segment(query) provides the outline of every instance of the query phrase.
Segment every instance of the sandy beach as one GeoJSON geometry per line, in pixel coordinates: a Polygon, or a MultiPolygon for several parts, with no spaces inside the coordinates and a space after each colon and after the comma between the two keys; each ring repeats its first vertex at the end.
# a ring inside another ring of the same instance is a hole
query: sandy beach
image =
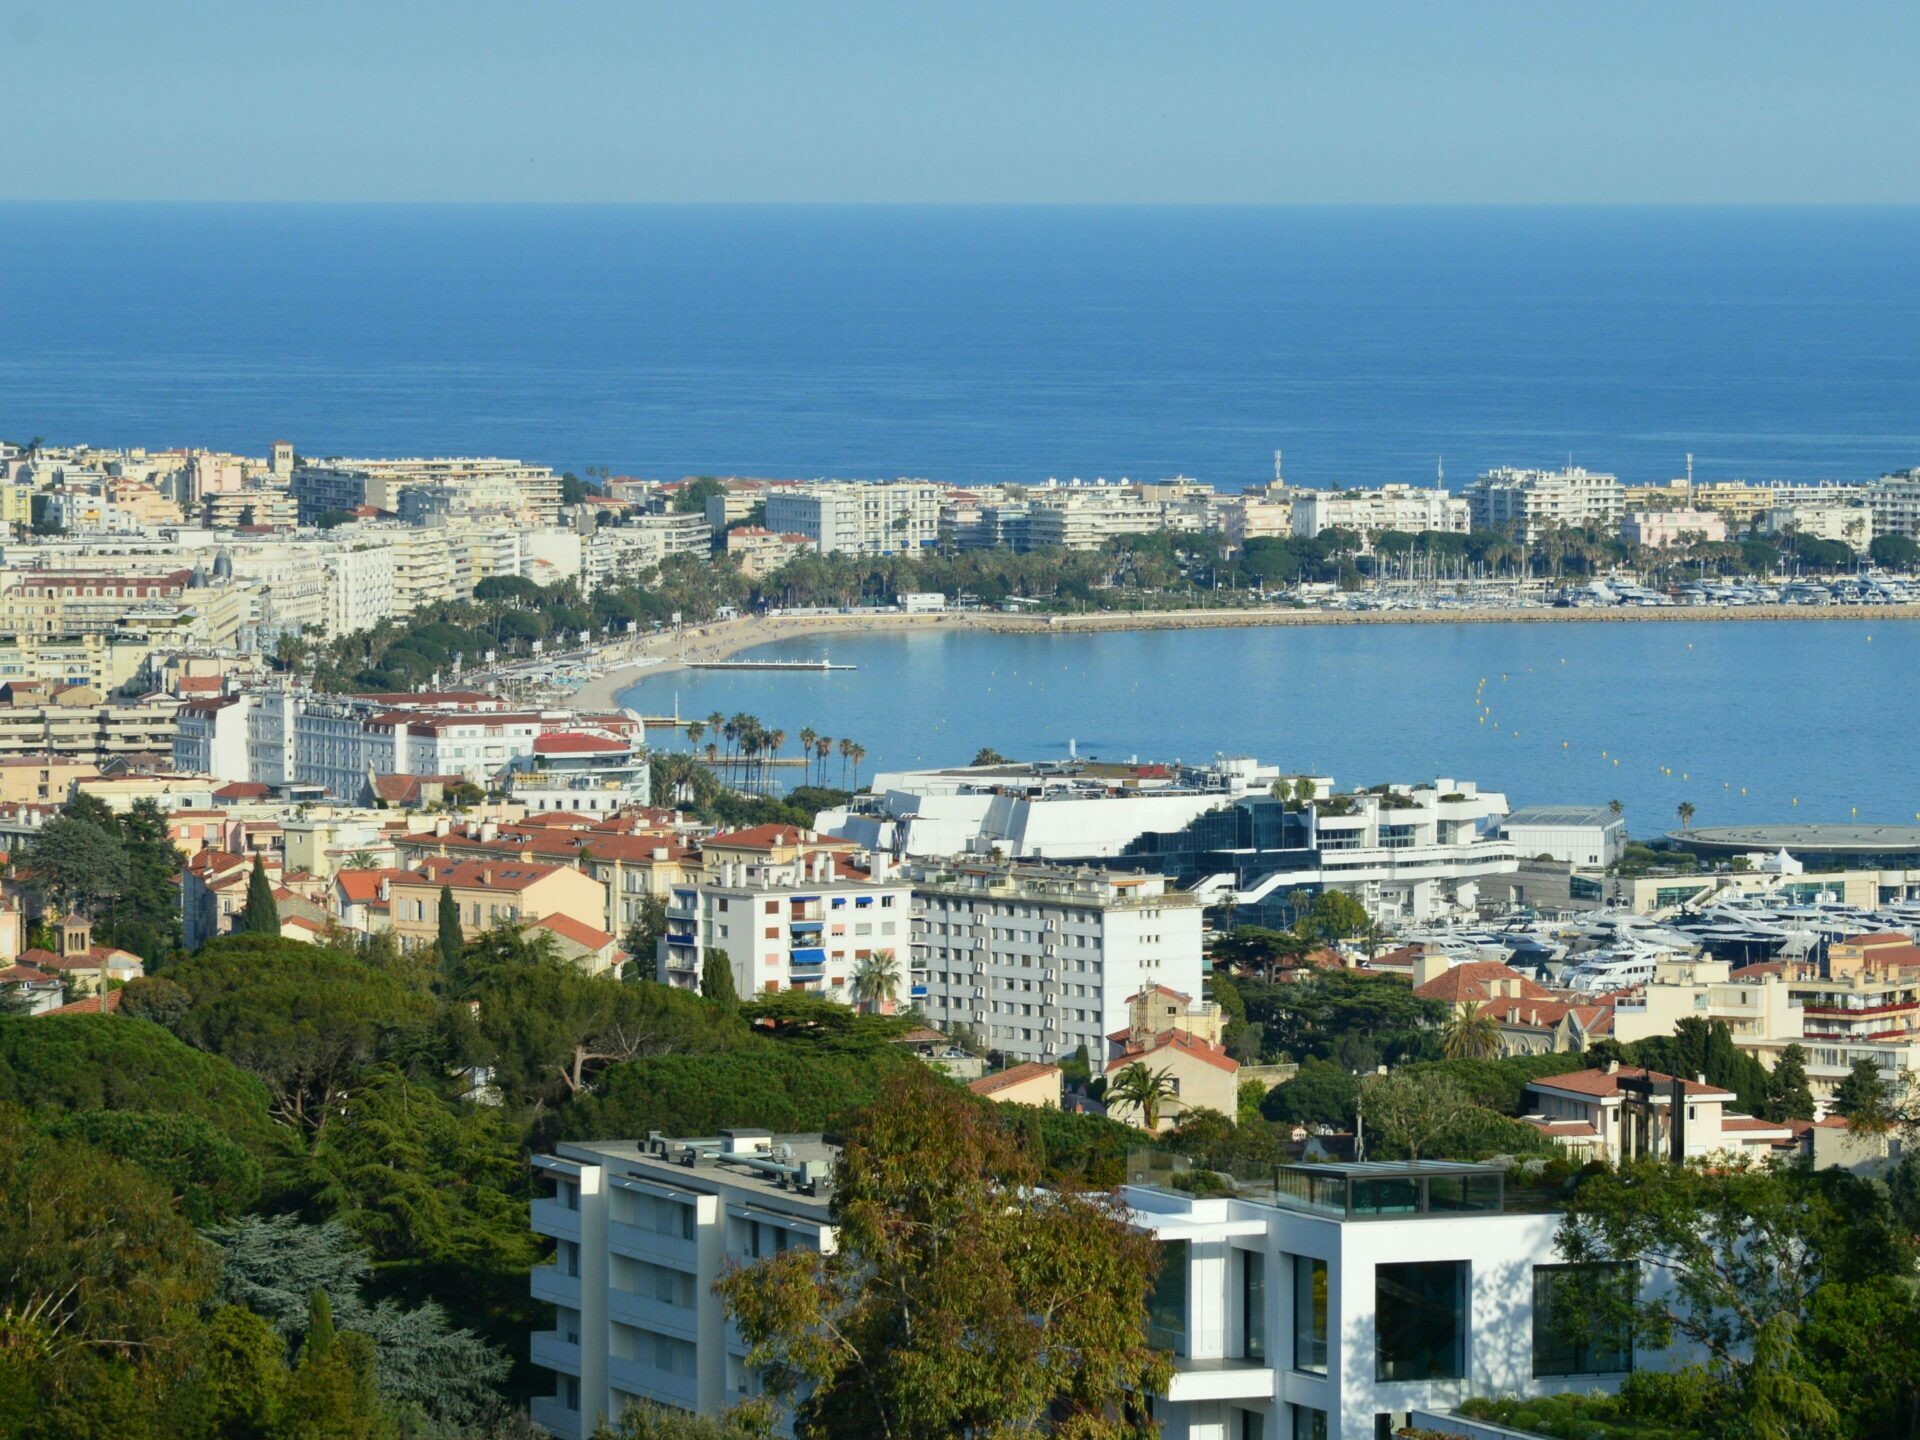
{"type": "Polygon", "coordinates": [[[609,651],[609,663],[618,666],[574,691],[570,703],[582,710],[612,709],[619,693],[644,678],[680,669],[693,662],[723,660],[753,647],[776,641],[840,635],[965,629],[998,633],[1052,633],[1338,625],[1406,625],[1803,621],[1867,622],[1920,619],[1920,605],[1862,607],[1778,605],[1737,607],[1608,608],[1364,611],[1245,609],[1097,612],[1073,615],[1021,615],[987,612],[774,615],[741,617],[654,636],[609,651]],[[652,662],[634,666],[636,657],[652,662]]]}

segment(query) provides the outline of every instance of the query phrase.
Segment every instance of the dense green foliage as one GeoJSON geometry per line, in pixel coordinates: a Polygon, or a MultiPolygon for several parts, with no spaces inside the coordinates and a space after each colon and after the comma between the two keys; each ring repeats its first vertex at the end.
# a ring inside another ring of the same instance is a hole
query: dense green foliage
{"type": "Polygon", "coordinates": [[[152,800],[139,800],[125,814],[115,814],[94,796],[83,795],[66,804],[61,815],[48,821],[28,847],[26,871],[32,898],[42,906],[61,912],[77,911],[94,922],[97,942],[134,952],[154,966],[163,965],[178,952],[182,935],[176,879],[184,861],[168,831],[166,817],[152,800]]]}

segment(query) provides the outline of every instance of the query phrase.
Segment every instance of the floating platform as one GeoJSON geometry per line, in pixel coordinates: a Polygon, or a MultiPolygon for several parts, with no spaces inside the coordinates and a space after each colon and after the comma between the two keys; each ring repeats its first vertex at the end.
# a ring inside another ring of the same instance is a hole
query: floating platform
{"type": "Polygon", "coordinates": [[[775,661],[729,660],[689,662],[688,669],[701,670],[787,671],[794,672],[852,671],[858,666],[847,664],[835,664],[824,658],[817,661],[775,661]]]}

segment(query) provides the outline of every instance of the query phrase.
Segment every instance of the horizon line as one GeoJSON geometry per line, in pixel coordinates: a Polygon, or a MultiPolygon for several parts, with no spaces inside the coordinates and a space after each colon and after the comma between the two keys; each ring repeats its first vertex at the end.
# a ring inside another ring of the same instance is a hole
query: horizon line
{"type": "Polygon", "coordinates": [[[1920,209],[1920,200],[1707,200],[1611,199],[1589,200],[1126,200],[839,199],[641,199],[278,197],[0,196],[0,206],[134,206],[498,208],[769,209],[931,209],[1079,210],[1148,209],[1183,210],[1661,210],[1684,211],[1737,210],[1881,210],[1920,209]]]}

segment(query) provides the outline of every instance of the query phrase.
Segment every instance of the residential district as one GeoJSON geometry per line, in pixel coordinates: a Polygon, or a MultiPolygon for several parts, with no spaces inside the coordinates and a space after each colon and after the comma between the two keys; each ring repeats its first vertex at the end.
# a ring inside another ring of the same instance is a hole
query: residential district
{"type": "Polygon", "coordinates": [[[1622,485],[1586,471],[1489,473],[1467,490],[1214,492],[1192,481],[957,490],[924,482],[635,481],[497,460],[307,460],[277,441],[266,457],[8,446],[0,455],[9,539],[0,576],[0,1186],[0,1435],[431,1436],[1079,1434],[1295,1440],[1389,1436],[1908,1435],[1920,1402],[1915,1290],[1920,1118],[1920,827],[1654,825],[1573,796],[1507,798],[1460,777],[1311,775],[1261,759],[1020,762],[983,748],[970,765],[860,774],[861,746],[801,730],[796,786],[771,783],[788,738],[750,716],[646,716],[566,692],[647,635],[844,587],[832,557],[944,557],[951,589],[897,591],[889,603],[1066,603],[1018,566],[958,568],[967,554],[1101,557],[1108,589],[1149,583],[1133,534],[1181,537],[1163,587],[1411,576],[1576,603],[1693,596],[1601,578],[1680,546],[1705,605],[1824,571],[1820,604],[1897,599],[1919,551],[1920,471],[1853,486],[1622,485]]]}

